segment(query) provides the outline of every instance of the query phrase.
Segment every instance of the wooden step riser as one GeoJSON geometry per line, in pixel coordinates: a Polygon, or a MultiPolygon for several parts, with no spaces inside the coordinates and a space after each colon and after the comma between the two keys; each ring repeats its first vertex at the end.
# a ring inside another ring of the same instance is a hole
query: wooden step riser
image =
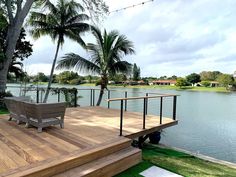
{"type": "Polygon", "coordinates": [[[103,157],[111,154],[126,148],[130,147],[131,141],[124,141],[122,142],[112,146],[108,145],[105,147],[100,147],[98,148],[81,154],[81,153],[76,154],[73,156],[66,159],[59,159],[49,163],[51,164],[43,164],[40,166],[27,170],[26,171],[11,175],[8,176],[13,177],[17,177],[21,176],[28,177],[34,177],[38,176],[43,177],[49,177],[76,167],[80,166],[84,164],[103,157]]]}
{"type": "Polygon", "coordinates": [[[85,177],[111,177],[122,172],[135,165],[136,165],[142,161],[142,156],[141,152],[139,152],[134,154],[133,154],[127,157],[121,159],[105,166],[94,171],[88,174],[82,176],[85,177]]]}

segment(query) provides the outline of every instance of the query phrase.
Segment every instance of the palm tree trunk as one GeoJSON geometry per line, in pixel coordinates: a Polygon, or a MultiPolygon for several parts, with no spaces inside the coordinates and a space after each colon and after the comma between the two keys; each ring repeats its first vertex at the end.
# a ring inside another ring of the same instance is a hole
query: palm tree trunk
{"type": "Polygon", "coordinates": [[[60,40],[58,40],[58,42],[55,55],[52,66],[50,75],[49,79],[48,84],[45,95],[43,102],[44,103],[46,103],[47,102],[50,90],[53,78],[53,75],[57,59],[60,45],[60,40]]]}
{"type": "Polygon", "coordinates": [[[102,85],[101,84],[101,88],[98,100],[96,106],[100,106],[104,92],[105,87],[102,85]]]}
{"type": "Polygon", "coordinates": [[[96,106],[100,106],[104,92],[104,89],[107,88],[108,80],[108,79],[106,75],[103,75],[101,79],[101,88],[98,100],[96,106]]]}

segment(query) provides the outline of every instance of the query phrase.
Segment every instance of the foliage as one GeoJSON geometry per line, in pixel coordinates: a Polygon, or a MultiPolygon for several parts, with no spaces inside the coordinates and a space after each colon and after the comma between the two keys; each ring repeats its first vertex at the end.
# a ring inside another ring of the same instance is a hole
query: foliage
{"type": "MultiPolygon", "coordinates": [[[[0,75],[1,77],[0,92],[4,92],[6,88],[7,79],[7,75],[9,67],[12,61],[14,50],[15,47],[17,42],[16,42],[19,37],[22,27],[25,22],[25,19],[32,8],[37,7],[43,4],[48,4],[50,0],[7,0],[3,1],[0,1],[0,13],[5,15],[7,14],[9,25],[9,29],[5,38],[9,40],[8,41],[6,47],[6,54],[7,54],[4,58],[6,58],[6,60],[2,63],[1,64],[0,75]]],[[[109,10],[103,0],[82,0],[82,1],[90,13],[90,15],[96,17],[96,19],[101,16],[109,10]]],[[[3,54],[2,50],[1,52],[0,50],[0,59],[3,59],[3,54]]],[[[77,8],[73,5],[68,8],[69,11],[74,8],[77,8]]],[[[53,20],[49,22],[53,23],[56,19],[50,19],[53,20]]],[[[52,72],[50,79],[52,81],[53,74],[52,72]]],[[[49,10],[53,13],[55,9],[51,9],[49,10]]],[[[58,14],[54,14],[58,17],[61,16],[58,14]]],[[[75,4],[73,0],[71,0],[72,4],[75,4]]],[[[38,12],[40,11],[37,8],[38,12]]],[[[44,11],[47,10],[43,9],[44,11]]]]}
{"type": "Polygon", "coordinates": [[[84,79],[89,83],[94,83],[101,78],[97,76],[87,75],[88,76],[84,76],[84,79]]]}
{"type": "Polygon", "coordinates": [[[162,76],[157,79],[159,80],[165,80],[169,78],[166,76],[162,76]]]}
{"type": "Polygon", "coordinates": [[[38,74],[33,77],[33,82],[47,82],[48,80],[48,78],[44,73],[40,72],[38,74]]]}
{"type": "Polygon", "coordinates": [[[57,41],[57,47],[51,69],[51,71],[47,88],[43,102],[46,102],[48,98],[49,92],[50,87],[53,80],[53,75],[55,67],[60,46],[64,45],[65,37],[75,41],[83,47],[85,47],[85,43],[81,37],[81,34],[85,33],[90,29],[90,25],[85,22],[89,20],[89,16],[84,13],[77,13],[80,12],[84,12],[85,10],[80,4],[74,1],[62,0],[58,0],[56,5],[47,0],[45,4],[45,9],[43,13],[36,11],[32,12],[29,19],[29,23],[32,27],[31,33],[34,38],[37,39],[45,35],[49,35],[53,41],[57,41]]]}
{"type": "Polygon", "coordinates": [[[167,78],[169,80],[177,80],[178,77],[175,75],[172,76],[167,78]]]}
{"type": "Polygon", "coordinates": [[[183,176],[194,176],[198,177],[207,176],[215,176],[228,177],[232,177],[236,176],[236,172],[235,169],[219,164],[207,161],[196,157],[189,154],[177,151],[172,149],[164,148],[152,145],[146,145],[142,151],[143,160],[144,161],[139,164],[133,167],[118,175],[115,176],[118,177],[130,177],[128,176],[136,177],[140,177],[139,173],[154,165],[165,169],[183,176]]]}
{"type": "Polygon", "coordinates": [[[203,81],[201,82],[202,86],[207,87],[211,86],[210,85],[210,82],[208,81],[203,81]]]}
{"type": "Polygon", "coordinates": [[[182,87],[188,86],[189,84],[186,79],[182,78],[178,78],[176,81],[176,85],[175,83],[176,86],[181,88],[182,87]]]}
{"type": "Polygon", "coordinates": [[[98,28],[92,26],[92,32],[96,39],[97,44],[90,44],[92,43],[87,44],[86,48],[90,55],[90,59],[86,59],[76,54],[72,53],[67,54],[58,62],[57,69],[75,69],[81,71],[86,71],[95,74],[100,75],[101,79],[99,84],[101,85],[101,89],[97,104],[98,107],[101,102],[102,97],[104,93],[104,89],[107,88],[108,81],[108,77],[114,75],[118,73],[129,73],[131,69],[131,64],[126,61],[122,60],[122,56],[134,53],[133,43],[127,39],[127,37],[123,35],[120,35],[118,31],[112,31],[108,33],[105,29],[103,35],[98,28]]]}
{"type": "Polygon", "coordinates": [[[217,71],[202,71],[200,74],[201,80],[204,81],[215,81],[220,74],[223,74],[221,72],[217,71]]]}
{"type": "MultiPolygon", "coordinates": [[[[22,79],[25,75],[25,74],[22,69],[23,64],[22,63],[23,60],[27,58],[31,55],[33,51],[32,48],[32,44],[28,41],[26,39],[26,33],[23,27],[22,29],[19,38],[17,41],[15,50],[14,51],[13,58],[11,64],[9,68],[9,73],[13,73],[14,74],[16,78],[20,78],[22,79]]],[[[0,62],[4,63],[3,62],[5,57],[6,47],[6,39],[8,27],[7,19],[2,15],[0,13],[0,24],[2,25],[0,28],[0,45],[1,47],[0,52],[1,50],[0,62]]],[[[8,78],[10,76],[9,74],[8,78]]]]}
{"type": "Polygon", "coordinates": [[[74,85],[81,84],[83,82],[84,78],[78,75],[79,74],[72,71],[65,71],[61,73],[56,76],[56,81],[60,84],[70,84],[74,85]]]}
{"type": "Polygon", "coordinates": [[[199,74],[193,73],[187,76],[186,77],[187,82],[192,83],[190,84],[194,84],[197,83],[201,81],[200,76],[199,74]]]}
{"type": "Polygon", "coordinates": [[[217,80],[222,86],[227,87],[231,84],[235,83],[234,82],[234,79],[232,75],[226,74],[222,74],[218,76],[217,79],[217,80]]]}
{"type": "Polygon", "coordinates": [[[141,72],[139,67],[137,67],[136,63],[134,63],[133,68],[133,80],[136,81],[140,80],[140,76],[141,72]]]}
{"type": "Polygon", "coordinates": [[[114,81],[116,83],[120,83],[127,80],[127,76],[124,74],[115,74],[114,76],[110,76],[109,79],[110,80],[114,81]]]}

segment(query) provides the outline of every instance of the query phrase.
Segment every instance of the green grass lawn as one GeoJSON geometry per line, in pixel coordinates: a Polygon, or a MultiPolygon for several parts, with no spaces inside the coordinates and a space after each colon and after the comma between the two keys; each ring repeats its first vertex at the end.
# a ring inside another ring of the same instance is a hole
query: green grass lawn
{"type": "Polygon", "coordinates": [[[142,162],[118,175],[115,177],[141,177],[139,173],[150,167],[154,165],[184,176],[189,177],[208,177],[212,176],[221,177],[236,177],[236,169],[231,168],[224,165],[219,164],[200,159],[194,156],[185,153],[170,149],[157,147],[159,146],[146,145],[142,151],[143,157],[143,162],[142,162]]]}
{"type": "Polygon", "coordinates": [[[227,88],[223,87],[195,87],[189,86],[180,88],[175,86],[166,86],[150,85],[139,85],[129,86],[125,86],[125,87],[121,85],[109,85],[109,87],[115,87],[132,88],[136,88],[153,89],[159,89],[172,90],[176,90],[180,91],[184,90],[195,91],[200,91],[217,92],[231,92],[225,89],[227,88]]]}
{"type": "Polygon", "coordinates": [[[0,115],[3,114],[7,114],[9,112],[5,109],[1,109],[0,107],[0,115]]]}

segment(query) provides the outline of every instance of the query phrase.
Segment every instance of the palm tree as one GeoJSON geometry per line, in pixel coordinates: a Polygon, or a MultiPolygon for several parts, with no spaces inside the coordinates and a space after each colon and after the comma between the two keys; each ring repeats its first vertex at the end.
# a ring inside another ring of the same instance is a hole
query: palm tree
{"type": "Polygon", "coordinates": [[[101,78],[99,83],[101,87],[100,94],[97,102],[97,106],[99,106],[101,102],[104,93],[104,89],[107,89],[108,79],[109,75],[114,75],[118,73],[130,73],[132,65],[126,61],[123,61],[122,58],[124,55],[133,54],[135,53],[133,43],[127,39],[127,37],[123,35],[120,35],[118,31],[112,31],[108,33],[104,30],[103,36],[99,29],[95,27],[92,27],[91,30],[96,39],[96,44],[89,43],[86,48],[90,55],[90,59],[86,59],[76,54],[72,53],[67,54],[58,62],[57,69],[75,69],[81,71],[87,71],[91,73],[100,75],[101,78]]]}
{"type": "Polygon", "coordinates": [[[85,32],[90,29],[90,25],[85,22],[90,18],[85,14],[81,13],[79,15],[78,11],[84,12],[84,8],[78,3],[73,0],[68,1],[66,0],[58,0],[56,6],[48,0],[45,4],[45,8],[44,13],[38,12],[32,12],[29,20],[29,24],[32,28],[31,32],[34,38],[37,39],[45,35],[49,35],[53,41],[57,41],[57,46],[55,55],[52,66],[49,80],[47,88],[43,102],[47,102],[50,87],[53,79],[53,75],[55,67],[59,49],[63,44],[66,37],[75,41],[79,43],[83,47],[85,47],[85,44],[80,35],[80,34],[85,32]]]}

